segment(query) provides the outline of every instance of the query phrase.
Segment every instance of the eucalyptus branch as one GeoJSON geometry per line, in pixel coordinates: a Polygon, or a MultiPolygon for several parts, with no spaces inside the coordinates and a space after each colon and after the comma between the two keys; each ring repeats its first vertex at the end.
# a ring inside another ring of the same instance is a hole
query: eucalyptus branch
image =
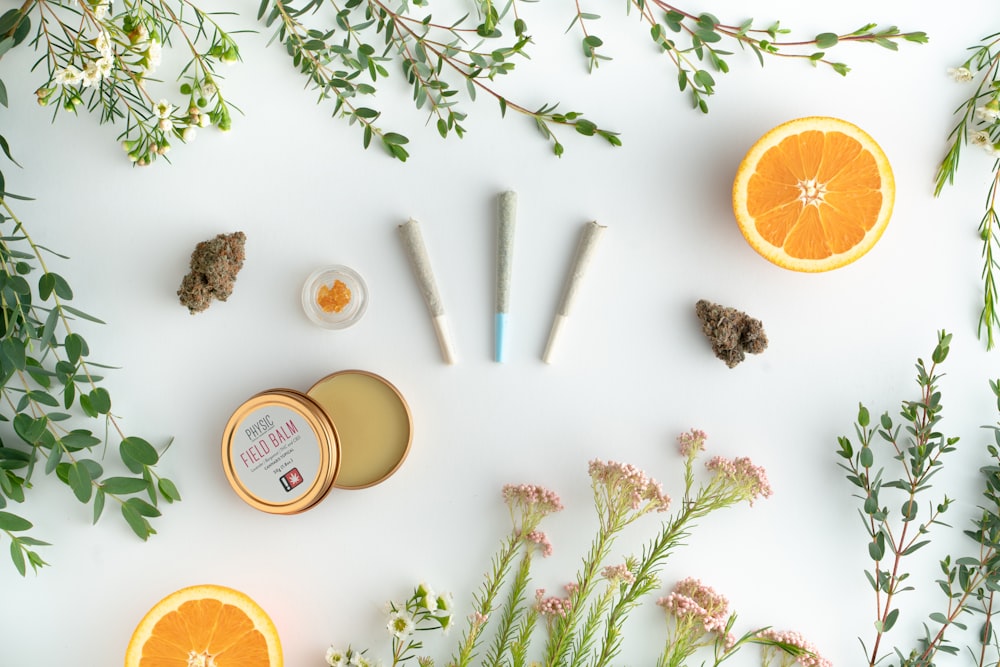
{"type": "MultiPolygon", "coordinates": [[[[886,412],[877,425],[872,425],[868,410],[861,404],[855,426],[857,443],[846,437],[839,438],[839,454],[845,461],[841,463],[863,506],[859,511],[868,537],[867,549],[875,567],[865,574],[875,594],[875,638],[870,650],[863,644],[866,662],[873,666],[889,658],[880,654],[884,639],[897,622],[901,611],[895,596],[914,588],[902,566],[904,559],[931,543],[932,527],[951,528],[940,519],[954,501],[947,496],[922,511],[917,501],[931,489],[931,481],[943,468],[944,456],[956,450],[957,438],[944,436],[939,430],[942,412],[939,368],[948,355],[951,336],[942,330],[929,365],[919,358],[916,367],[920,399],[901,403],[902,424],[896,425],[886,412]],[[890,490],[901,494],[898,511],[890,510],[882,492],[890,490]],[[899,472],[893,473],[878,463],[878,456],[887,456],[898,464],[899,472]],[[875,436],[888,445],[888,453],[875,445],[875,436]]],[[[959,650],[950,639],[951,629],[966,630],[965,616],[978,612],[986,618],[976,650],[968,649],[980,666],[995,665],[1000,653],[988,657],[987,648],[992,636],[993,593],[1000,585],[1000,426],[993,428],[995,443],[986,447],[993,462],[981,469],[986,502],[980,506],[980,515],[964,533],[977,544],[974,554],[957,556],[947,555],[939,562],[942,577],[935,582],[946,598],[943,611],[930,613],[921,638],[907,652],[895,647],[894,653],[900,667],[929,667],[937,662],[939,654],[957,654],[959,650]]],[[[1000,405],[1000,380],[989,383],[1000,405]]]]}
{"type": "MultiPolygon", "coordinates": [[[[690,94],[695,107],[707,113],[708,107],[707,98],[715,93],[716,82],[712,72],[724,74],[731,71],[727,59],[734,53],[719,47],[727,43],[752,51],[763,67],[767,57],[802,60],[814,65],[824,65],[845,76],[850,69],[845,63],[831,60],[826,56],[828,51],[843,43],[871,43],[896,51],[900,42],[925,43],[928,38],[924,32],[902,32],[895,26],[879,29],[876,24],[866,24],[849,33],[823,32],[808,40],[783,40],[783,36],[792,32],[776,21],[766,27],[757,26],[751,18],[739,24],[726,24],[710,13],[693,13],[661,0],[630,0],[627,7],[636,9],[649,28],[652,40],[670,59],[677,71],[679,89],[690,94]]],[[[585,20],[599,19],[598,15],[584,12],[577,3],[575,16],[571,25],[578,24],[583,34],[581,46],[592,70],[599,61],[611,58],[596,51],[605,42],[586,27],[585,20]]]]}
{"type": "MultiPolygon", "coordinates": [[[[0,393],[7,408],[1,411],[18,441],[0,441],[0,510],[10,501],[23,503],[37,461],[44,460],[44,473],[56,475],[80,502],[91,505],[94,523],[101,517],[108,497],[117,502],[123,518],[135,534],[145,540],[155,532],[149,520],[160,515],[159,501],[171,502],[181,499],[174,484],[154,471],[161,454],[143,438],[125,435],[114,418],[110,393],[99,384],[103,378],[93,370],[101,365],[89,360],[89,344],[70,325],[75,320],[101,321],[67,303],[75,296],[67,280],[47,267],[46,254],[57,254],[33,241],[7,200],[14,197],[8,194],[0,203],[0,225],[9,224],[10,232],[0,238],[0,306],[3,326],[0,335],[0,393]],[[131,474],[108,474],[99,461],[112,433],[117,434],[119,463],[131,474]],[[83,418],[104,421],[103,438],[77,424],[83,418]],[[27,279],[34,271],[38,277],[34,286],[27,279]]],[[[13,533],[31,528],[29,521],[5,511],[0,527],[11,537],[11,557],[16,568],[23,576],[29,563],[35,570],[46,563],[31,548],[45,543],[13,533]]]]}

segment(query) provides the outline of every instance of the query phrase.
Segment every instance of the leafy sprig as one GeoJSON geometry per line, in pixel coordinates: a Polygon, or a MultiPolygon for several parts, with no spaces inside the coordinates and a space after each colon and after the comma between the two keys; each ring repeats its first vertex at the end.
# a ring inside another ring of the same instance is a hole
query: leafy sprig
{"type": "Polygon", "coordinates": [[[10,38],[12,47],[34,29],[33,47],[41,54],[33,69],[43,71],[46,80],[36,91],[38,104],[52,108],[54,113],[88,111],[97,115],[101,122],[125,126],[117,137],[130,160],[144,166],[167,154],[174,144],[192,141],[198,128],[214,126],[224,131],[231,128],[233,108],[219,89],[218,64],[238,62],[240,54],[233,35],[224,30],[213,15],[201,10],[189,0],[121,0],[113,4],[108,0],[75,0],[67,3],[48,0],[26,0],[20,8],[8,10],[0,19],[0,45],[10,38]],[[187,54],[174,74],[176,82],[156,92],[163,49],[173,47],[187,54]]]}
{"type": "MultiPolygon", "coordinates": [[[[649,29],[650,38],[669,59],[677,71],[677,83],[680,91],[690,94],[694,107],[705,113],[709,111],[707,98],[715,94],[717,82],[713,74],[725,74],[730,71],[729,60],[735,51],[723,49],[724,44],[751,51],[763,67],[766,58],[775,57],[802,60],[814,65],[824,65],[845,76],[850,70],[846,63],[829,59],[828,51],[843,43],[866,43],[897,51],[899,42],[926,43],[928,38],[925,32],[903,32],[895,26],[880,28],[872,22],[847,33],[823,32],[810,39],[793,40],[786,37],[792,33],[778,21],[764,25],[748,19],[738,24],[725,24],[713,14],[705,12],[696,14],[661,0],[630,0],[628,7],[638,13],[649,29]]],[[[575,22],[583,30],[582,46],[592,69],[610,57],[597,51],[604,41],[585,27],[599,16],[581,11],[578,6],[575,22]]]]}
{"type": "MultiPolygon", "coordinates": [[[[322,102],[332,101],[333,115],[361,128],[363,146],[379,145],[391,156],[404,162],[409,156],[407,135],[383,126],[383,113],[372,101],[382,81],[397,71],[411,88],[413,102],[441,137],[464,136],[467,107],[480,95],[495,100],[503,117],[510,111],[529,119],[558,156],[565,152],[561,130],[601,139],[613,146],[622,145],[618,133],[604,128],[577,110],[561,111],[559,102],[531,103],[512,99],[499,87],[500,80],[528,58],[533,36],[516,0],[499,6],[492,0],[476,0],[476,13],[442,21],[426,11],[428,0],[261,0],[257,13],[322,102]]],[[[46,82],[36,90],[39,104],[75,113],[84,108],[99,115],[101,121],[125,125],[118,138],[130,159],[143,166],[166,154],[175,143],[191,141],[198,128],[210,125],[229,130],[234,106],[221,94],[217,65],[241,59],[235,37],[191,0],[121,0],[113,13],[110,0],[29,0],[0,16],[0,53],[20,42],[34,29],[33,46],[42,54],[35,66],[45,72],[46,82]],[[162,48],[173,47],[184,53],[174,86],[162,96],[151,93],[162,48]]],[[[709,12],[696,14],[660,0],[630,0],[626,8],[639,12],[653,41],[666,53],[677,70],[678,87],[692,96],[693,106],[707,112],[707,98],[716,93],[716,75],[729,72],[727,43],[755,53],[762,65],[767,57],[791,58],[826,65],[845,75],[848,65],[828,58],[827,51],[846,42],[869,43],[896,50],[900,41],[925,42],[926,34],[867,24],[849,33],[825,32],[805,40],[786,39],[790,32],[778,22],[759,26],[751,20],[726,25],[709,12]]],[[[575,0],[571,25],[580,29],[582,52],[592,70],[609,57],[603,52],[604,42],[593,30],[600,16],[584,8],[581,0],[575,0]]]]}
{"type": "MultiPolygon", "coordinates": [[[[882,415],[878,425],[872,425],[869,411],[861,404],[855,426],[857,443],[844,436],[838,439],[842,464],[862,506],[859,513],[867,533],[868,554],[874,566],[865,574],[876,595],[875,640],[864,656],[870,666],[888,659],[888,654],[879,656],[884,638],[901,616],[896,595],[917,588],[904,569],[904,560],[929,544],[935,533],[950,528],[941,517],[955,501],[946,495],[922,508],[922,499],[931,491],[931,480],[943,469],[944,455],[955,451],[958,438],[945,436],[938,430],[942,414],[939,365],[947,358],[951,336],[942,330],[929,365],[918,359],[916,367],[920,399],[901,404],[902,424],[895,424],[887,412],[882,415]],[[894,460],[892,471],[887,471],[880,460],[894,460]],[[896,497],[892,506],[885,497],[896,497]]],[[[985,619],[970,652],[978,666],[995,665],[1000,657],[993,628],[994,592],[1000,588],[1000,427],[992,427],[995,442],[986,447],[993,464],[981,468],[985,502],[981,504],[972,528],[962,532],[977,545],[966,553],[946,556],[939,561],[941,576],[935,583],[946,597],[941,610],[929,613],[922,635],[908,651],[896,647],[892,653],[900,666],[928,666],[934,664],[940,654],[957,655],[960,651],[949,634],[951,630],[967,630],[966,616],[979,613],[985,619]]],[[[1000,407],[1000,380],[989,383],[1000,407]]]]}
{"type": "Polygon", "coordinates": [[[513,72],[516,60],[528,57],[526,49],[531,42],[524,19],[513,20],[513,37],[506,41],[499,27],[502,17],[489,0],[480,0],[482,21],[474,26],[467,16],[451,22],[436,21],[432,14],[416,17],[416,9],[425,7],[425,2],[402,3],[397,9],[382,0],[305,0],[297,6],[286,0],[261,0],[257,18],[275,30],[274,39],[284,44],[296,67],[305,75],[321,101],[333,100],[333,114],[363,128],[362,145],[367,148],[375,138],[392,157],[406,161],[408,137],[377,125],[383,114],[364,101],[377,93],[376,84],[391,75],[385,64],[394,59],[411,90],[415,108],[427,111],[428,119],[442,138],[464,135],[466,114],[459,102],[473,102],[481,93],[496,100],[503,116],[510,110],[528,117],[560,156],[565,148],[556,135],[557,127],[568,127],[583,135],[600,137],[615,146],[621,143],[616,133],[602,129],[578,112],[557,112],[558,104],[547,103],[534,110],[509,99],[494,86],[497,78],[513,72]],[[324,16],[333,17],[321,25],[307,26],[306,19],[318,16],[321,23],[324,16]],[[486,47],[491,40],[503,43],[486,47]]]}
{"type": "MultiPolygon", "coordinates": [[[[8,425],[0,438],[0,510],[6,510],[10,503],[25,503],[38,467],[65,483],[78,501],[90,505],[94,524],[101,517],[108,502],[117,503],[122,517],[135,534],[144,540],[156,532],[149,520],[160,516],[159,501],[170,503],[181,499],[174,482],[157,474],[155,467],[162,453],[143,438],[124,434],[112,412],[112,399],[97,370],[108,367],[90,360],[90,348],[84,337],[72,329],[72,323],[84,320],[98,323],[102,321],[69,304],[75,294],[65,277],[47,268],[46,255],[66,258],[34,242],[8,202],[10,193],[0,203],[0,227],[6,231],[0,238],[0,420],[8,425]],[[101,463],[110,444],[116,444],[119,468],[110,471],[101,463]],[[100,429],[80,426],[89,419],[103,425],[100,429]]],[[[33,526],[21,515],[5,511],[0,516],[0,528],[11,541],[11,559],[22,576],[29,565],[35,570],[46,563],[33,548],[47,543],[21,534],[33,526]]]]}
{"type": "MultiPolygon", "coordinates": [[[[976,82],[973,91],[954,112],[959,119],[949,135],[949,147],[936,173],[934,195],[939,196],[946,186],[953,184],[956,177],[963,148],[970,145],[980,147],[995,157],[1000,157],[1000,33],[994,33],[983,38],[979,44],[970,48],[971,55],[959,66],[951,69],[952,76],[959,82],[976,82]]],[[[996,273],[998,266],[995,254],[1000,248],[1000,234],[997,229],[998,219],[997,199],[1000,182],[1000,159],[995,159],[992,166],[992,177],[985,200],[985,211],[978,225],[982,246],[983,306],[980,313],[978,332],[980,339],[985,335],[987,350],[995,346],[996,329],[1000,327],[996,273]]]]}

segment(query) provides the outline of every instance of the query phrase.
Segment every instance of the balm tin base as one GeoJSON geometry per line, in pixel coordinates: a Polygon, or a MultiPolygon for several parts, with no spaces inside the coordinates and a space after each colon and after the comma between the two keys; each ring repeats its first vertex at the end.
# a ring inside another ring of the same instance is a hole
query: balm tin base
{"type": "Polygon", "coordinates": [[[333,485],[338,488],[359,489],[376,485],[390,476],[399,468],[409,451],[412,433],[412,421],[408,406],[399,391],[390,383],[380,376],[362,371],[345,371],[332,374],[320,380],[306,394],[322,407],[336,426],[340,439],[342,465],[333,485]]]}
{"type": "Polygon", "coordinates": [[[359,489],[375,485],[392,475],[400,466],[408,453],[412,437],[412,419],[404,398],[392,384],[374,373],[352,370],[335,373],[320,380],[306,393],[288,389],[271,389],[255,395],[242,404],[231,416],[224,430],[222,446],[222,463],[228,481],[242,499],[256,509],[273,514],[293,514],[312,508],[334,488],[359,489]]]}

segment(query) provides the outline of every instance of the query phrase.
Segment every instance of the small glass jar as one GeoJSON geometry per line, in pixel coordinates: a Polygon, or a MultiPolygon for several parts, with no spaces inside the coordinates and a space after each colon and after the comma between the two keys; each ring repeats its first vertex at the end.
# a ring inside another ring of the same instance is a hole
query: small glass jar
{"type": "Polygon", "coordinates": [[[320,269],[312,273],[304,283],[301,296],[303,309],[311,321],[322,327],[330,329],[342,329],[352,325],[361,319],[367,308],[369,297],[367,286],[360,274],[346,266],[336,265],[320,269]]]}

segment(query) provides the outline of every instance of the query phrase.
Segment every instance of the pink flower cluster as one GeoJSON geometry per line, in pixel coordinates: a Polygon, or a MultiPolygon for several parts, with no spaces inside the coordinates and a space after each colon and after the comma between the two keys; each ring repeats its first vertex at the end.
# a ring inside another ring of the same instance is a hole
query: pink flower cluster
{"type": "Polygon", "coordinates": [[[733,482],[745,492],[751,505],[759,497],[770,497],[773,493],[764,468],[754,465],[748,457],[740,457],[734,460],[728,459],[717,455],[706,464],[707,468],[714,471],[719,475],[733,482]]]}
{"type": "Polygon", "coordinates": [[[667,596],[658,600],[657,603],[680,620],[693,620],[702,626],[706,632],[724,633],[729,617],[729,604],[726,598],[694,578],[686,578],[677,583],[673,591],[667,596]]]}
{"type": "Polygon", "coordinates": [[[641,470],[629,464],[625,464],[612,461],[605,462],[595,459],[589,463],[589,474],[595,484],[603,485],[612,496],[622,493],[630,497],[631,506],[633,510],[639,510],[644,500],[654,509],[659,512],[668,511],[670,503],[670,497],[662,491],[661,485],[656,481],[650,478],[641,470]]]}
{"type": "Polygon", "coordinates": [[[553,596],[545,597],[545,589],[540,588],[536,590],[536,607],[541,615],[551,617],[555,616],[564,617],[572,610],[572,604],[570,599],[557,597],[553,596]]]}
{"type": "Polygon", "coordinates": [[[687,458],[692,458],[696,453],[705,449],[705,440],[708,438],[704,431],[692,429],[691,430],[678,436],[679,449],[682,455],[687,458]]]}
{"type": "Polygon", "coordinates": [[[533,542],[541,547],[543,557],[549,557],[553,552],[553,548],[551,543],[544,532],[537,530],[532,530],[525,537],[529,542],[533,542]]]}
{"type": "Polygon", "coordinates": [[[505,503],[512,509],[519,507],[544,514],[550,513],[562,510],[563,506],[559,497],[556,493],[548,490],[538,485],[526,484],[515,485],[508,484],[503,487],[502,492],[505,503]]]}
{"type": "Polygon", "coordinates": [[[626,564],[619,564],[621,565],[607,566],[602,570],[602,574],[605,579],[614,582],[620,582],[630,584],[635,581],[635,577],[626,564]]]}
{"type": "Polygon", "coordinates": [[[805,654],[797,657],[796,662],[804,667],[832,667],[831,661],[819,655],[814,645],[805,639],[800,633],[791,631],[776,631],[772,629],[766,629],[758,634],[762,638],[784,643],[802,650],[805,654]]]}

